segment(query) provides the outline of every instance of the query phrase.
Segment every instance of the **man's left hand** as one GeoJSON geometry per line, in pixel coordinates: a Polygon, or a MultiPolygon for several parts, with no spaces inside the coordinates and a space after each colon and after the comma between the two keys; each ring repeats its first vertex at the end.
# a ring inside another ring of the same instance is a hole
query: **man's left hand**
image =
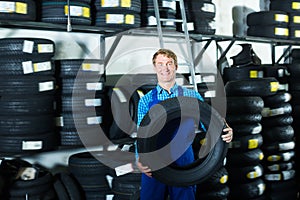
{"type": "Polygon", "coordinates": [[[233,137],[233,129],[232,128],[228,126],[229,127],[224,128],[223,131],[224,132],[225,132],[227,133],[221,136],[224,141],[228,143],[232,141],[233,137]]]}

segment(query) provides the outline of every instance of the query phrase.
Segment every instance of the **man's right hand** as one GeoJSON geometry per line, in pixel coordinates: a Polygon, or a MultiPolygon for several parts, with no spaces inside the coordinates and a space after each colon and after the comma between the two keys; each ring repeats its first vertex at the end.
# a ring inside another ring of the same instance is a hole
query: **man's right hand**
{"type": "Polygon", "coordinates": [[[138,163],[136,163],[139,170],[144,173],[149,177],[152,177],[151,169],[147,166],[142,165],[142,164],[139,160],[139,158],[137,162],[138,163]]]}

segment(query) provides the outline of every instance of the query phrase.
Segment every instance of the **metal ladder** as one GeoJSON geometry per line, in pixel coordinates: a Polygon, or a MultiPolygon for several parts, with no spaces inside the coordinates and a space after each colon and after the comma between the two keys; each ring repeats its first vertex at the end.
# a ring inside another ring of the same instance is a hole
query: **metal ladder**
{"type": "Polygon", "coordinates": [[[175,1],[179,1],[180,10],[182,19],[168,19],[160,18],[158,0],[153,0],[154,3],[155,13],[157,24],[157,30],[159,39],[160,47],[164,49],[164,42],[165,44],[163,37],[164,37],[162,28],[161,23],[161,22],[166,21],[170,21],[175,22],[182,23],[184,31],[184,36],[187,52],[187,58],[186,58],[189,69],[191,76],[192,85],[193,85],[195,91],[198,91],[197,85],[195,79],[195,72],[194,61],[192,51],[192,47],[187,25],[187,20],[185,11],[184,0],[177,0],[175,1]]]}

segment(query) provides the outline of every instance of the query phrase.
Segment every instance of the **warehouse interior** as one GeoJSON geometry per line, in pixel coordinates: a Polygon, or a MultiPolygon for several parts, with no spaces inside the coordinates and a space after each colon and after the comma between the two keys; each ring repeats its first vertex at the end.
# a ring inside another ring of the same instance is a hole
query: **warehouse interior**
{"type": "MultiPolygon", "coordinates": [[[[196,185],[195,199],[213,200],[262,199],[270,200],[299,199],[300,185],[298,128],[300,83],[300,0],[276,0],[115,0],[10,0],[0,2],[0,195],[0,199],[98,200],[133,200],[144,199],[140,196],[141,182],[141,172],[136,168],[137,145],[143,147],[140,155],[157,147],[146,139],[138,136],[143,132],[137,129],[137,113],[138,101],[158,83],[153,69],[152,56],[160,48],[172,49],[178,56],[177,84],[196,90],[204,99],[205,105],[199,104],[199,113],[211,111],[209,116],[199,116],[209,130],[214,131],[223,118],[233,128],[234,136],[230,144],[223,144],[218,137],[209,144],[208,131],[196,130],[192,145],[198,154],[193,165],[182,167],[168,165],[154,172],[155,178],[177,186],[196,185]],[[212,149],[205,153],[207,145],[212,149]]],[[[150,138],[153,127],[146,127],[144,134],[150,138]]],[[[179,106],[193,110],[192,101],[179,106]]],[[[153,123],[160,123],[160,116],[153,114],[153,123]]]]}

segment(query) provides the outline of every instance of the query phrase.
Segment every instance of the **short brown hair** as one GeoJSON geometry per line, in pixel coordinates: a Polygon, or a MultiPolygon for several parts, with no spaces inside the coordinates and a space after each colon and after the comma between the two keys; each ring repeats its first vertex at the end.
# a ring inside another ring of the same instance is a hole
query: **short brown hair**
{"type": "Polygon", "coordinates": [[[153,56],[152,61],[153,65],[155,65],[155,61],[157,56],[161,54],[164,55],[169,58],[172,58],[174,61],[175,66],[177,66],[177,57],[175,53],[169,49],[159,49],[153,56]]]}

